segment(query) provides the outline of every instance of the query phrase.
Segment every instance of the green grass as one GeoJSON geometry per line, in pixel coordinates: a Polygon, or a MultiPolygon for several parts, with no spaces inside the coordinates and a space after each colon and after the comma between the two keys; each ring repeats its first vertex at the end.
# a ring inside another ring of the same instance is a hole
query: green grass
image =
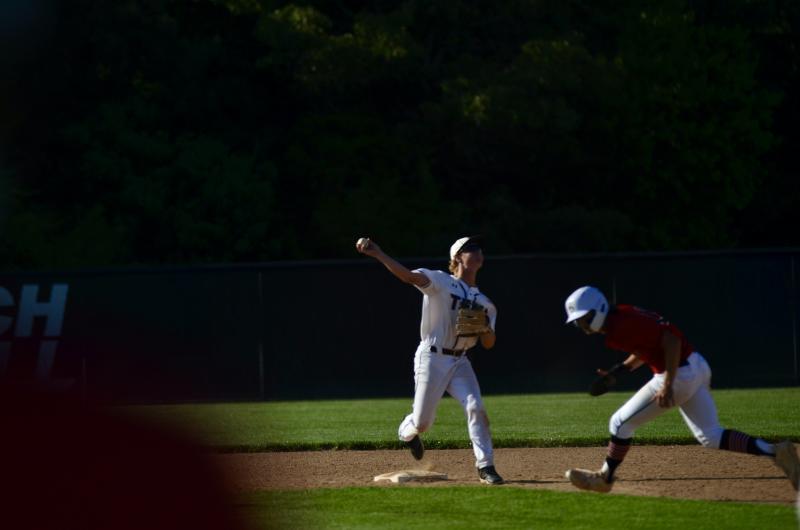
{"type": "Polygon", "coordinates": [[[779,529],[796,528],[797,523],[792,506],[733,503],[721,503],[613,495],[601,495],[581,492],[571,493],[513,488],[490,488],[477,486],[445,488],[359,488],[282,492],[261,492],[248,495],[238,508],[254,528],[415,530],[542,528],[551,529],[694,529],[698,528],[751,529],[779,529]]]}
{"type": "MultiPolygon", "coordinates": [[[[125,408],[130,412],[191,432],[200,441],[222,451],[303,450],[314,449],[380,449],[401,447],[396,435],[397,426],[411,408],[411,397],[400,399],[349,400],[166,405],[125,408]]],[[[491,421],[495,447],[589,446],[606,444],[608,435],[607,427],[609,416],[633,394],[625,391],[594,398],[582,393],[488,396],[484,398],[491,421]]],[[[789,439],[800,441],[800,388],[772,388],[768,389],[722,390],[713,392],[722,425],[772,440],[789,439]]],[[[434,426],[424,437],[428,448],[465,448],[469,446],[463,412],[456,401],[446,397],[440,404],[434,426]]],[[[672,410],[640,429],[636,436],[637,444],[696,444],[677,410],[672,410]]]]}

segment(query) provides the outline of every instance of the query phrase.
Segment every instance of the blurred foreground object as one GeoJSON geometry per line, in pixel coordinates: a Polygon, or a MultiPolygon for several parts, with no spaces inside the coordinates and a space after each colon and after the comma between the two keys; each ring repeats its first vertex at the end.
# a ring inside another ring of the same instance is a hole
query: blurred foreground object
{"type": "Polygon", "coordinates": [[[233,514],[221,477],[202,454],[201,448],[180,436],[86,403],[61,393],[36,391],[3,384],[0,388],[0,424],[3,432],[0,443],[0,528],[15,529],[128,529],[141,528],[160,529],[191,528],[196,530],[218,528],[243,528],[233,514]]]}

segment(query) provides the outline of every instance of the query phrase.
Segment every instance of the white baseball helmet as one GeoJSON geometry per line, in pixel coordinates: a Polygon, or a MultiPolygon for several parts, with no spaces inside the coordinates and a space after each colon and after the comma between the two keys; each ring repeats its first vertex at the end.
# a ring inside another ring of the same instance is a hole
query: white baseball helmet
{"type": "Polygon", "coordinates": [[[590,328],[594,331],[599,331],[602,327],[609,309],[609,305],[606,298],[601,291],[594,287],[590,286],[584,286],[574,291],[567,299],[565,303],[565,307],[567,315],[566,323],[573,322],[582,317],[591,311],[595,311],[594,317],[590,323],[590,328]]]}

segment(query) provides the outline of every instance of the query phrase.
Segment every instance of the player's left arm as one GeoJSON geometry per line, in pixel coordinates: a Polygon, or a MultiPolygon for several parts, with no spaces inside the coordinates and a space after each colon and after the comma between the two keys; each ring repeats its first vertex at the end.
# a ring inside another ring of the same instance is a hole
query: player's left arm
{"type": "Polygon", "coordinates": [[[665,369],[664,376],[664,382],[662,388],[657,392],[655,397],[660,407],[669,407],[674,404],[673,391],[672,387],[677,374],[681,350],[681,340],[667,329],[662,332],[661,342],[661,346],[664,356],[665,369]]]}
{"type": "Polygon", "coordinates": [[[634,371],[645,363],[635,354],[629,354],[629,356],[622,362],[615,365],[608,370],[601,369],[597,369],[596,372],[599,376],[604,377],[610,373],[613,375],[627,371],[634,371]]]}

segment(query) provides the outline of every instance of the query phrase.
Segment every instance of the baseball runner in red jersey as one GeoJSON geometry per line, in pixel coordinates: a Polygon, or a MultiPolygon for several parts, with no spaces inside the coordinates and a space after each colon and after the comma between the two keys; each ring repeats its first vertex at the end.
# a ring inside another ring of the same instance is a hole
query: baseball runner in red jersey
{"type": "Polygon", "coordinates": [[[414,357],[415,394],[411,413],[406,416],[399,426],[398,437],[410,447],[413,456],[418,460],[423,459],[424,447],[419,435],[429,429],[434,422],[436,410],[445,392],[459,401],[465,412],[480,481],[491,485],[504,483],[494,467],[492,443],[488,417],[483,403],[477,378],[466,352],[480,342],[485,349],[493,348],[496,338],[494,333],[497,311],[492,301],[477,288],[476,276],[485,261],[478,237],[461,237],[450,248],[450,273],[422,268],[411,271],[383,252],[377,244],[367,238],[360,238],[356,244],[357,250],[378,260],[397,278],[416,287],[423,295],[420,341],[414,357]]]}
{"type": "Polygon", "coordinates": [[[575,290],[566,300],[567,323],[571,322],[587,334],[604,333],[606,346],[629,354],[625,360],[608,370],[598,370],[598,377],[591,386],[590,393],[595,396],[607,392],[619,375],[647,363],[654,376],[610,418],[609,427],[611,436],[605,461],[600,470],[570,469],[565,475],[577,488],[601,492],[610,492],[614,481],[616,469],[623,461],[630,447],[632,438],[637,428],[676,406],[696,439],[705,447],[739,452],[770,457],[784,471],[797,491],[800,474],[800,464],[794,445],[788,441],[773,445],[759,438],[720,426],[715,404],[710,393],[711,370],[703,356],[694,349],[680,329],[656,313],[631,305],[610,306],[602,293],[594,287],[586,286],[575,290]]]}

